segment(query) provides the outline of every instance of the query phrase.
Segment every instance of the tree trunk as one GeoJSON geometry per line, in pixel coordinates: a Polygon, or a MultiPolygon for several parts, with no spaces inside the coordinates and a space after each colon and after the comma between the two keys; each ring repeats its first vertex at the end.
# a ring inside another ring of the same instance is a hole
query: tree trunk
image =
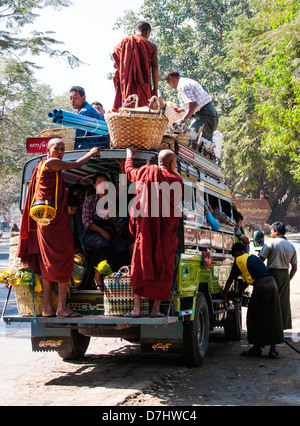
{"type": "Polygon", "coordinates": [[[281,190],[277,192],[278,196],[276,200],[273,194],[268,200],[272,211],[267,222],[270,224],[274,223],[276,221],[280,221],[284,223],[287,212],[290,205],[298,191],[296,188],[290,188],[286,185],[280,189],[281,190]]]}

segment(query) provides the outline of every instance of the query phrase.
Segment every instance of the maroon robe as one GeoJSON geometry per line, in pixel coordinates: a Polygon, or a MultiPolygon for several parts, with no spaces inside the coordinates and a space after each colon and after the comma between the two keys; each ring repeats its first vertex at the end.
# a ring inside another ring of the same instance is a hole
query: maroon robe
{"type": "MultiPolygon", "coordinates": [[[[40,174],[41,166],[47,159],[43,159],[35,168],[30,182],[21,224],[19,242],[17,256],[21,258],[22,262],[28,263],[29,267],[42,275],[42,278],[52,282],[64,283],[68,282],[71,278],[74,265],[74,242],[72,232],[70,219],[67,206],[67,197],[64,180],[61,171],[58,172],[58,204],[57,212],[55,217],[48,226],[42,226],[37,224],[30,216],[29,212],[36,185],[40,174]]],[[[56,171],[50,170],[46,165],[37,191],[36,200],[48,200],[55,206],[56,171]]]]}
{"type": "MultiPolygon", "coordinates": [[[[150,43],[147,39],[140,35],[135,35],[124,38],[115,48],[113,52],[113,56],[117,69],[113,78],[116,92],[114,104],[112,111],[117,112],[129,96],[134,94],[138,95],[139,100],[138,107],[148,106],[151,98],[151,75],[150,71],[151,65],[151,59],[155,49],[152,43],[150,43]]],[[[133,109],[134,105],[129,107],[133,109]]]]}
{"type": "MultiPolygon", "coordinates": [[[[159,213],[158,217],[151,217],[151,196],[150,185],[153,191],[153,182],[158,183],[166,182],[168,184],[175,182],[179,182],[180,191],[182,192],[182,178],[177,174],[168,170],[167,168],[154,165],[148,165],[144,166],[139,169],[134,168],[132,159],[127,159],[125,165],[125,171],[128,177],[131,182],[142,183],[147,187],[148,191],[144,191],[137,208],[144,207],[148,213],[148,217],[139,216],[135,218],[130,214],[130,231],[135,237],[135,242],[131,265],[131,284],[135,293],[152,300],[168,301],[170,297],[170,293],[172,285],[175,256],[178,242],[177,233],[178,224],[180,218],[174,216],[174,195],[171,190],[170,201],[170,213],[169,217],[162,217],[162,198],[160,192],[159,201],[159,213]]],[[[139,191],[137,188],[137,195],[139,191]]]]}

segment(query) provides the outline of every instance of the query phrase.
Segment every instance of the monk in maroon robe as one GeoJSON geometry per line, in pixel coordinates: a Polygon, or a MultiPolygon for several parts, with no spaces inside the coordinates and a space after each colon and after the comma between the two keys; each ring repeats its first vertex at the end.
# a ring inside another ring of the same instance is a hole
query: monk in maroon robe
{"type": "Polygon", "coordinates": [[[135,34],[124,39],[116,46],[113,52],[113,59],[114,57],[116,71],[113,79],[116,92],[114,104],[112,110],[116,113],[130,95],[136,94],[139,100],[138,107],[148,106],[150,100],[153,95],[157,96],[158,92],[158,84],[159,78],[157,49],[156,45],[148,40],[151,32],[151,27],[148,23],[140,22],[135,29],[135,34]],[[151,72],[153,81],[153,90],[151,87],[151,72]]]}
{"type": "Polygon", "coordinates": [[[134,293],[134,310],[126,315],[133,317],[141,316],[140,302],[141,296],[155,301],[150,316],[154,317],[163,316],[160,312],[160,301],[169,301],[172,284],[176,249],[178,244],[177,231],[181,213],[177,205],[181,201],[183,180],[175,171],[176,167],[176,156],[172,150],[161,150],[158,159],[158,165],[146,165],[138,169],[134,168],[132,157],[136,150],[128,147],[125,169],[129,180],[137,185],[135,212],[131,211],[130,216],[130,231],[135,237],[135,243],[131,265],[131,283],[134,293]]]}
{"type": "Polygon", "coordinates": [[[99,148],[92,148],[89,153],[74,162],[63,161],[65,147],[61,139],[56,138],[49,141],[47,149],[47,157],[37,164],[33,172],[29,187],[22,219],[17,256],[21,258],[22,262],[26,262],[30,268],[42,275],[44,306],[42,315],[47,317],[56,315],[61,318],[81,315],[67,308],[66,301],[68,288],[74,265],[74,244],[67,204],[67,196],[62,171],[82,167],[93,156],[99,155],[99,148]],[[46,226],[40,225],[30,217],[30,209],[38,180],[41,172],[42,164],[46,164],[37,190],[35,201],[42,200],[49,200],[54,207],[55,205],[56,171],[58,173],[57,211],[55,218],[46,226]],[[57,281],[59,290],[57,311],[55,311],[51,303],[52,283],[57,281]]]}

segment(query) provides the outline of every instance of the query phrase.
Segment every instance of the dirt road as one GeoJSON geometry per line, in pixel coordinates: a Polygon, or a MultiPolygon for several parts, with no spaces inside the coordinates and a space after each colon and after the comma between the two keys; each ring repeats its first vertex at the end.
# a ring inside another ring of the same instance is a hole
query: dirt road
{"type": "MultiPolygon", "coordinates": [[[[279,360],[271,360],[266,357],[249,359],[239,356],[240,352],[247,346],[245,323],[246,310],[243,308],[243,336],[240,342],[225,342],[222,329],[216,331],[211,335],[210,348],[206,359],[201,367],[192,369],[186,368],[177,357],[166,354],[150,354],[142,353],[138,345],[115,339],[92,338],[85,359],[80,362],[63,362],[56,353],[31,353],[30,328],[0,324],[0,405],[23,406],[123,406],[156,406],[163,407],[174,406],[233,405],[300,405],[300,355],[283,343],[278,347],[280,355],[279,360]]],[[[300,270],[291,284],[293,321],[293,329],[286,334],[293,345],[300,349],[300,270]]],[[[296,245],[300,259],[300,235],[288,238],[296,245]]]]}

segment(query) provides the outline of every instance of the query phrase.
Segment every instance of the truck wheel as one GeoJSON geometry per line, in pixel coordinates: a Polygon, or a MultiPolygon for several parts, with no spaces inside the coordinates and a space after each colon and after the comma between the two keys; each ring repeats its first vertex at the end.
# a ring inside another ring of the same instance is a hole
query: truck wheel
{"type": "Polygon", "coordinates": [[[59,356],[65,360],[72,360],[82,358],[86,352],[87,349],[90,341],[90,337],[84,335],[77,332],[79,331],[76,330],[71,330],[71,350],[65,349],[58,350],[58,352],[59,356]]]}
{"type": "Polygon", "coordinates": [[[242,327],[242,325],[241,302],[233,302],[235,309],[227,312],[227,317],[225,321],[224,326],[225,335],[226,339],[233,341],[238,341],[241,339],[242,327]]]}
{"type": "Polygon", "coordinates": [[[205,357],[208,349],[209,339],[209,312],[205,296],[203,293],[198,293],[196,300],[195,315],[195,319],[184,325],[183,345],[183,358],[186,365],[191,367],[195,367],[200,365],[205,357]]]}

